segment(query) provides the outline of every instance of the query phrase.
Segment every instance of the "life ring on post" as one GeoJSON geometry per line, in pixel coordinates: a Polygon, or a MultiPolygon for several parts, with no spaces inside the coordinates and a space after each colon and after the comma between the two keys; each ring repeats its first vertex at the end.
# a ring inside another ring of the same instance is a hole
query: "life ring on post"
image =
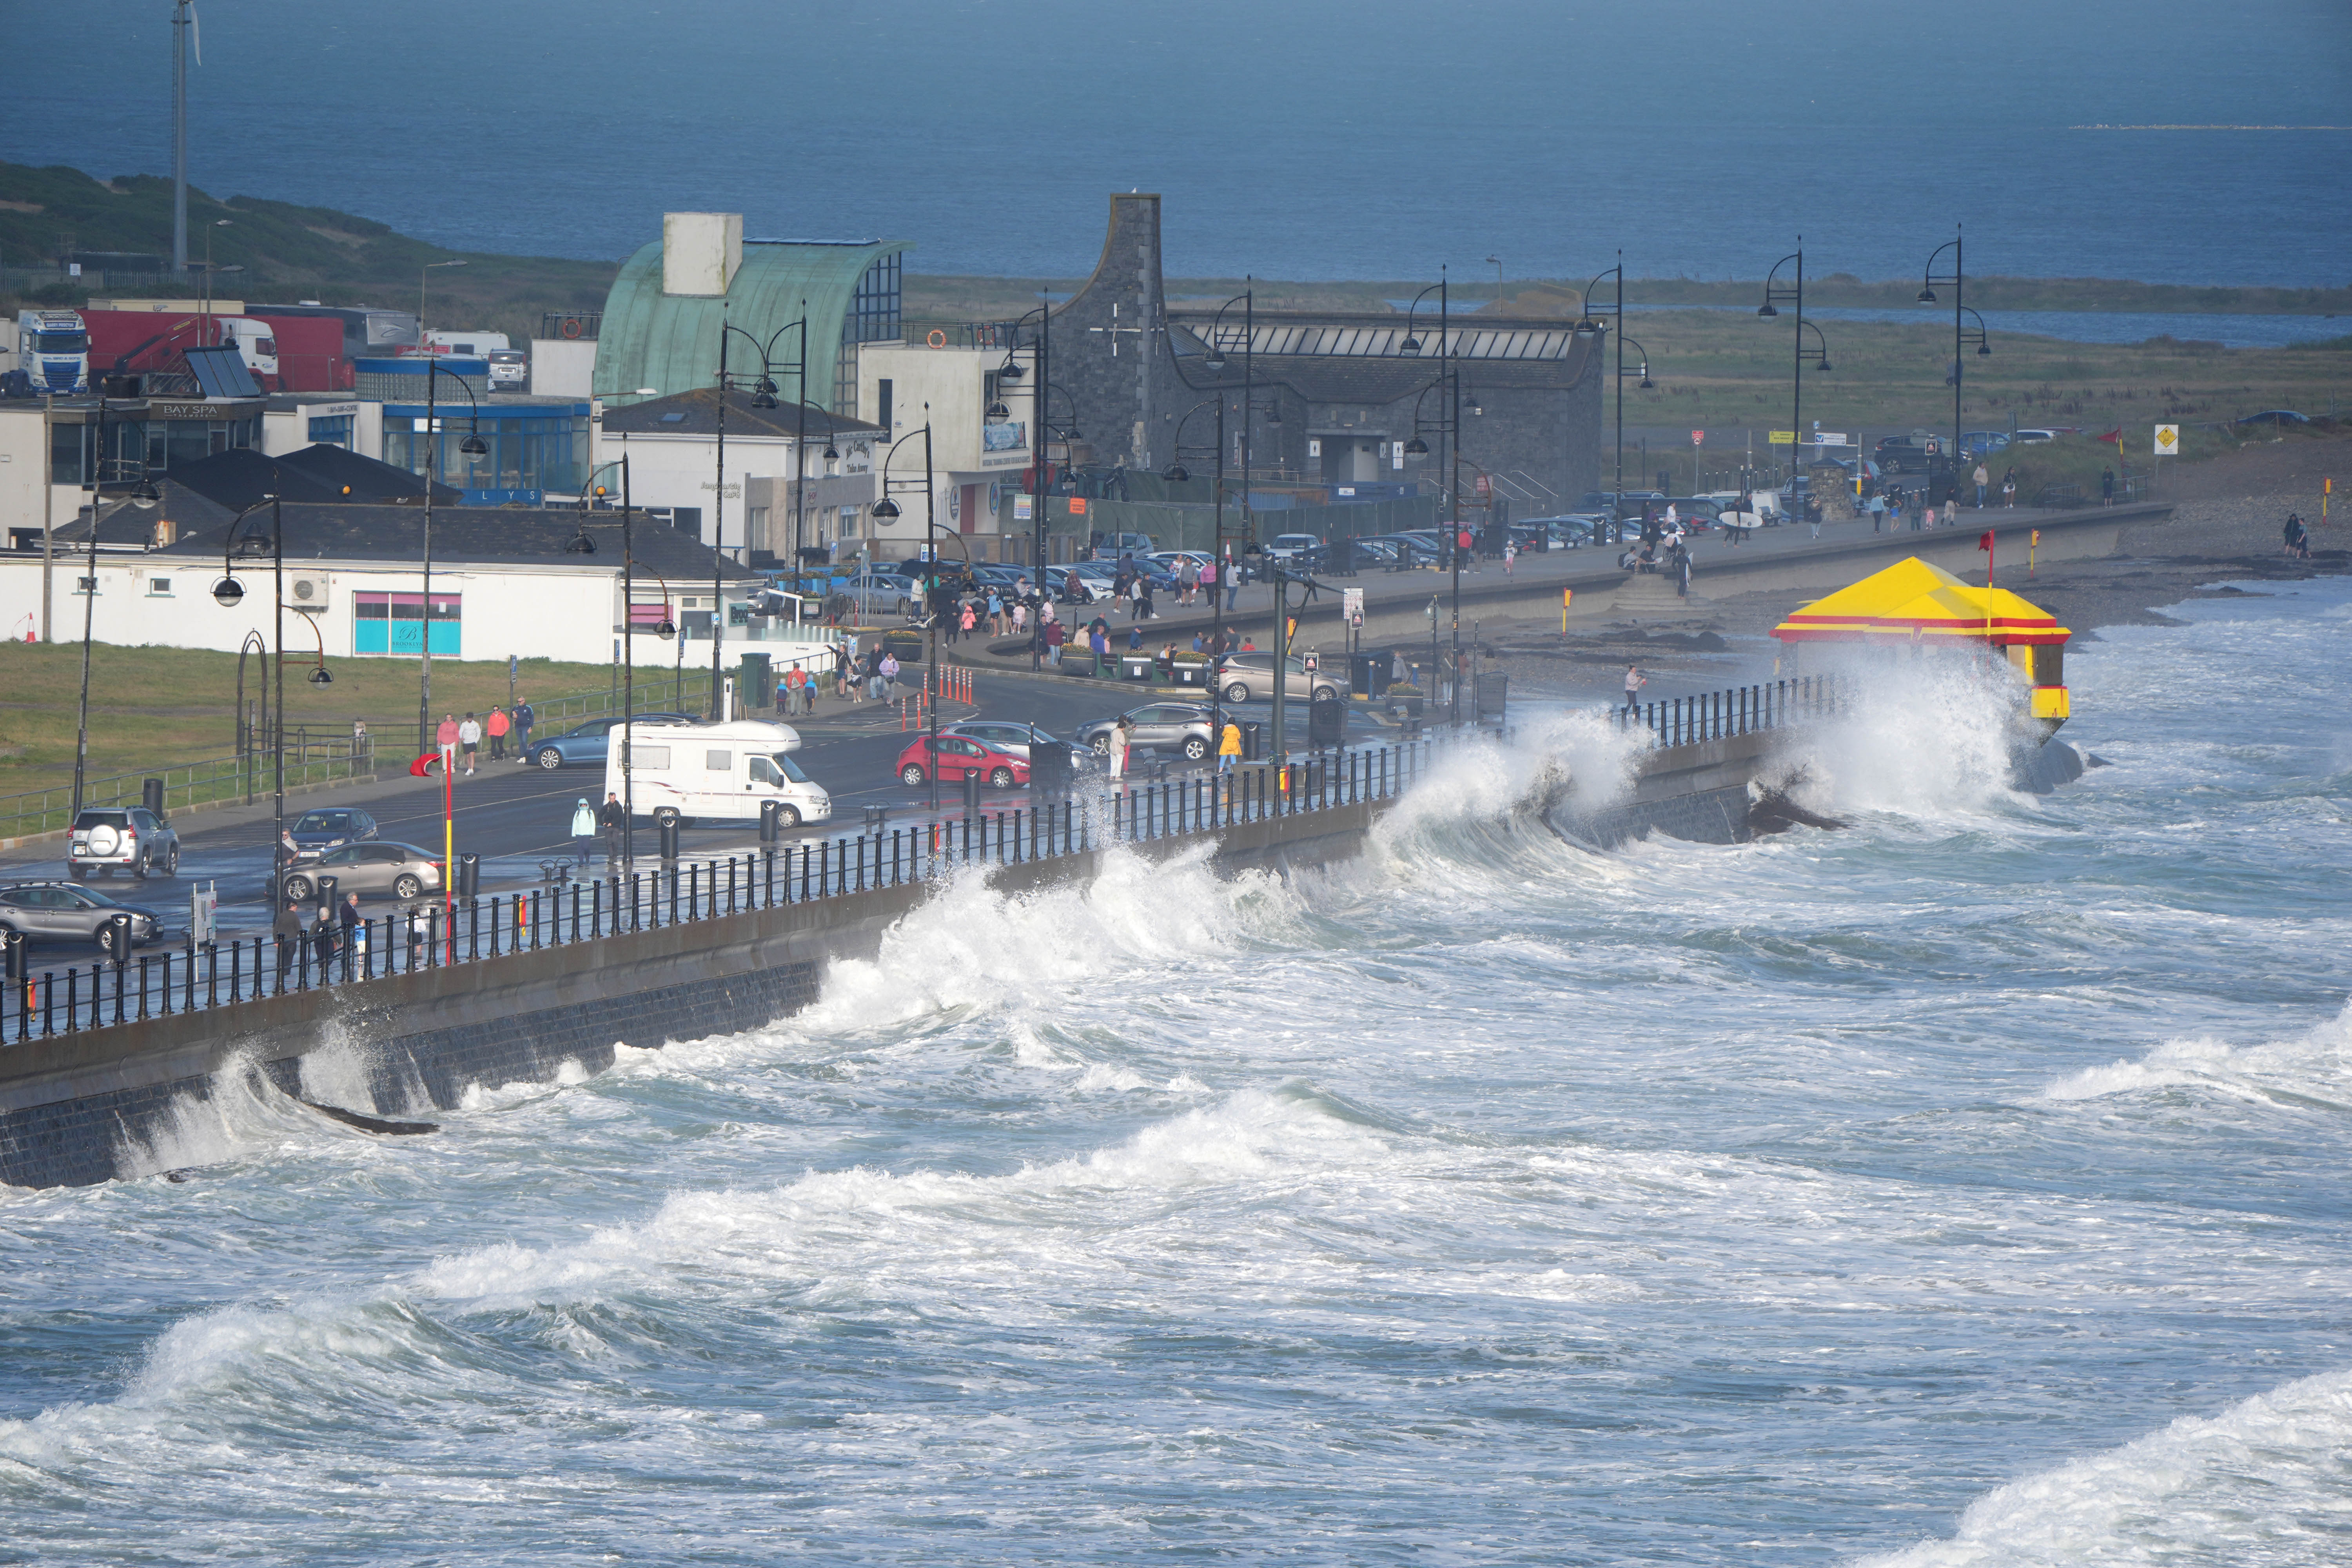
{"type": "Polygon", "coordinates": [[[566,339],[576,339],[581,336],[582,323],[577,317],[564,319],[560,327],[561,336],[566,339]]]}
{"type": "Polygon", "coordinates": [[[942,330],[933,328],[927,335],[926,340],[928,346],[937,349],[946,347],[947,340],[946,335],[942,330]]]}

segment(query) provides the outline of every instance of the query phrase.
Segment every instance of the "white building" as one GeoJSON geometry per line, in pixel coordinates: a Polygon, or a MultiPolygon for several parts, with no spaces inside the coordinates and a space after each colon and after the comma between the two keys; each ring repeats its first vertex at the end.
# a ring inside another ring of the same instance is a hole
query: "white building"
{"type": "MultiPolygon", "coordinates": [[[[679,647],[656,629],[666,621],[684,629],[697,647],[708,637],[715,587],[728,607],[726,641],[785,660],[812,657],[828,635],[757,614],[763,581],[669,526],[639,517],[632,529],[635,590],[624,603],[623,519],[614,511],[437,507],[434,514],[431,632],[434,657],[471,660],[540,658],[598,664],[614,660],[625,625],[635,627],[635,660],[642,666],[671,664],[679,647]]],[[[249,631],[272,636],[272,509],[261,506],[244,519],[230,553],[228,510],[170,484],[154,509],[111,503],[101,518],[95,573],[89,567],[89,529],[61,524],[52,569],[58,621],[79,634],[88,584],[94,574],[93,637],[108,644],[236,650],[249,631]],[[227,571],[241,581],[245,596],[232,608],[217,604],[213,588],[227,571]]],[[[425,624],[421,505],[284,504],[287,647],[337,658],[417,658],[425,624]]],[[[38,552],[0,552],[0,616],[19,622],[38,612],[44,563],[38,552]]],[[[709,663],[709,649],[684,658],[709,663]]]]}
{"type": "Polygon", "coordinates": [[[1021,377],[1000,382],[999,372],[1009,357],[1003,348],[950,344],[942,332],[930,334],[940,341],[864,344],[859,356],[859,404],[887,427],[894,451],[887,479],[901,515],[875,527],[883,556],[911,554],[921,547],[926,532],[923,431],[929,426],[931,516],[939,530],[966,535],[974,559],[1000,558],[999,519],[1006,497],[1019,491],[1034,462],[1035,383],[1033,351],[1020,349],[1011,356],[1023,369],[1021,377]]]}
{"type": "MultiPolygon", "coordinates": [[[[723,406],[725,491],[719,492],[722,409],[716,388],[705,388],[618,407],[605,406],[597,417],[593,463],[601,467],[627,457],[632,503],[665,511],[682,530],[752,567],[792,563],[796,548],[848,555],[866,534],[883,428],[877,424],[787,403],[762,408],[754,391],[730,390],[723,406]],[[796,452],[804,483],[795,497],[796,452]]],[[[617,479],[608,473],[600,482],[617,494],[617,479]]]]}

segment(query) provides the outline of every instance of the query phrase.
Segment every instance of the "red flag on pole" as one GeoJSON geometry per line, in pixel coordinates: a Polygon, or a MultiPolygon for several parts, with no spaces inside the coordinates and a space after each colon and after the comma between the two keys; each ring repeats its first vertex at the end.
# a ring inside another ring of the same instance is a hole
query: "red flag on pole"
{"type": "Polygon", "coordinates": [[[1979,550],[1990,553],[1994,548],[1994,533],[1990,530],[1980,535],[1978,546],[1979,550]]]}
{"type": "Polygon", "coordinates": [[[2120,447],[2122,440],[2122,431],[2120,427],[2095,437],[2101,443],[2116,444],[2120,447]]]}
{"type": "Polygon", "coordinates": [[[410,764],[409,771],[414,776],[427,777],[436,766],[446,766],[446,758],[443,753],[436,752],[419,756],[410,764]]]}

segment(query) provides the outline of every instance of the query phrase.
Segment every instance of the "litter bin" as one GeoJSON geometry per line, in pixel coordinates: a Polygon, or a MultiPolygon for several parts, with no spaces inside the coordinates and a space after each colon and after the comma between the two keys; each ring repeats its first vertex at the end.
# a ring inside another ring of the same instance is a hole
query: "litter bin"
{"type": "Polygon", "coordinates": [[[741,655],[737,687],[739,707],[745,711],[767,710],[775,706],[775,686],[771,655],[747,652],[741,655]]]}
{"type": "Polygon", "coordinates": [[[1152,679],[1155,670],[1155,658],[1147,652],[1122,653],[1118,658],[1119,678],[1126,680],[1149,682],[1152,679]]]}
{"type": "Polygon", "coordinates": [[[1391,681],[1392,654],[1384,651],[1372,653],[1357,653],[1350,656],[1350,688],[1352,695],[1361,700],[1373,700],[1382,698],[1391,681]]]}
{"type": "Polygon", "coordinates": [[[962,775],[961,785],[963,813],[968,821],[981,815],[982,780],[978,771],[968,771],[962,775]]]}
{"type": "Polygon", "coordinates": [[[149,777],[142,780],[142,805],[147,811],[160,819],[164,816],[164,782],[162,778],[149,777]]]}
{"type": "Polygon", "coordinates": [[[666,812],[656,818],[659,837],[659,858],[666,862],[675,863],[679,858],[679,819],[676,815],[666,812]]]}
{"type": "Polygon", "coordinates": [[[319,875],[315,880],[316,895],[320,908],[332,911],[336,902],[339,879],[332,875],[319,875]]]}
{"type": "Polygon", "coordinates": [[[478,896],[479,872],[479,857],[478,853],[467,852],[458,856],[456,897],[471,900],[478,896]]]}
{"type": "Polygon", "coordinates": [[[1241,760],[1245,763],[1256,763],[1263,760],[1262,724],[1256,721],[1244,721],[1240,723],[1242,752],[1241,760]]]}
{"type": "Polygon", "coordinates": [[[775,800],[761,802],[759,823],[759,841],[764,845],[772,845],[778,841],[780,835],[779,815],[782,803],[775,800]]]}
{"type": "Polygon", "coordinates": [[[1344,732],[1346,710],[1341,700],[1335,697],[1318,697],[1309,703],[1308,743],[1315,746],[1336,746],[1341,742],[1344,732]]]}
{"type": "Polygon", "coordinates": [[[1479,673],[1475,679],[1475,718],[1478,722],[1501,723],[1505,717],[1509,677],[1506,672],[1479,673]]]}

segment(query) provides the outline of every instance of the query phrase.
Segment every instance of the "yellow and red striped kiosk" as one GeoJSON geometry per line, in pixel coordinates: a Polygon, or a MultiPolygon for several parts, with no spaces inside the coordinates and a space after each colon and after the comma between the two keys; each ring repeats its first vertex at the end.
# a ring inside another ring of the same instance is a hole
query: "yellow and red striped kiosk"
{"type": "Polygon", "coordinates": [[[1945,571],[1914,556],[1794,611],[1770,633],[1786,645],[1856,644],[1915,649],[1982,647],[2009,666],[2031,689],[2031,713],[2053,732],[2071,715],[2063,672],[2063,649],[2072,634],[2045,611],[2009,590],[1971,585],[1945,571]]]}

